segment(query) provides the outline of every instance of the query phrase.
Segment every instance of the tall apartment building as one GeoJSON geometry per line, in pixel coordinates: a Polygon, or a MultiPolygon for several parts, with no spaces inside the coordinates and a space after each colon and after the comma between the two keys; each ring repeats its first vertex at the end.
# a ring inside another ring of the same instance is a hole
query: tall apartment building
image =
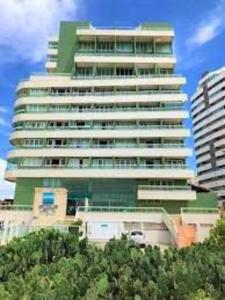
{"type": "Polygon", "coordinates": [[[224,67],[215,71],[206,73],[199,82],[197,89],[191,99],[192,112],[195,147],[197,163],[197,171],[199,183],[217,192],[220,201],[225,199],[225,108],[225,67],[224,67]]]}
{"type": "Polygon", "coordinates": [[[186,82],[185,78],[174,73],[176,61],[172,46],[174,35],[173,29],[167,25],[145,23],[134,29],[107,29],[95,28],[88,23],[61,22],[59,37],[49,40],[48,55],[46,64],[47,74],[32,76],[18,85],[13,122],[13,131],[10,139],[13,147],[8,156],[8,167],[5,178],[16,183],[15,204],[32,204],[35,196],[35,188],[65,188],[67,192],[67,211],[78,205],[83,205],[88,198],[89,205],[114,206],[144,206],[167,202],[195,200],[197,194],[188,187],[187,182],[193,175],[193,171],[186,166],[186,158],[192,155],[192,150],[185,145],[185,139],[190,136],[190,130],[184,127],[184,121],[190,114],[182,108],[187,96],[180,90],[186,82]]]}

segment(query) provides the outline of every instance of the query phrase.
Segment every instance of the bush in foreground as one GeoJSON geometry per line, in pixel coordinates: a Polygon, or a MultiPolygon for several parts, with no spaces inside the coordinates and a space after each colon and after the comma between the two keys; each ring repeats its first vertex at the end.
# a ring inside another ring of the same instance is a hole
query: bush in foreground
{"type": "Polygon", "coordinates": [[[43,230],[29,235],[21,239],[16,239],[4,247],[0,248],[0,299],[15,300],[21,299],[25,300],[32,299],[52,300],[57,299],[64,300],[77,299],[90,300],[107,299],[123,300],[160,299],[199,300],[224,299],[225,291],[225,268],[224,233],[223,226],[225,226],[223,219],[212,232],[209,241],[183,249],[170,248],[162,252],[158,247],[147,246],[144,251],[140,249],[124,236],[119,240],[112,240],[108,242],[104,249],[100,249],[88,243],[86,239],[79,241],[78,236],[74,234],[63,234],[53,230],[43,230]]]}

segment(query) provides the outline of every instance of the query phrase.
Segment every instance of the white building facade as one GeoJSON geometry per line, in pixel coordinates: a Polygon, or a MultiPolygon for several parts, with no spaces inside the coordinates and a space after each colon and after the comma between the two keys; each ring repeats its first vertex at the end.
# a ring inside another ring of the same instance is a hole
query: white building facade
{"type": "Polygon", "coordinates": [[[217,192],[219,200],[225,200],[225,108],[225,67],[224,67],[215,71],[206,73],[200,81],[196,90],[191,100],[193,125],[197,166],[198,183],[217,192]]]}

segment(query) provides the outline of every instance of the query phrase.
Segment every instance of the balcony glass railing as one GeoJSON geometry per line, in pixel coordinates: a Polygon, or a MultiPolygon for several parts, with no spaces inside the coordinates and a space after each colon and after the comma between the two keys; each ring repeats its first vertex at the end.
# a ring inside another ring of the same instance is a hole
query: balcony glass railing
{"type": "Polygon", "coordinates": [[[109,212],[128,213],[164,213],[164,209],[159,207],[136,207],[120,207],[104,206],[106,207],[100,206],[93,206],[95,207],[89,206],[90,207],[79,206],[77,211],[78,213],[81,212],[109,212]]]}
{"type": "Polygon", "coordinates": [[[59,92],[47,91],[43,92],[39,91],[29,91],[26,93],[20,93],[18,94],[18,98],[23,97],[38,97],[49,96],[53,97],[68,96],[106,96],[127,95],[142,95],[163,94],[179,94],[184,93],[180,90],[174,90],[170,89],[172,90],[153,90],[133,91],[107,91],[97,92],[99,91],[94,92],[88,91],[81,92],[75,91],[67,92],[63,92],[57,91],[59,92]]]}
{"type": "Polygon", "coordinates": [[[32,210],[32,206],[28,205],[0,205],[0,211],[3,210],[21,211],[25,211],[24,210],[28,211],[32,210]]]}
{"type": "Polygon", "coordinates": [[[138,188],[138,190],[152,191],[155,190],[164,190],[166,191],[177,190],[175,191],[179,190],[183,191],[184,190],[191,190],[191,187],[186,185],[139,185],[138,188]]]}
{"type": "Polygon", "coordinates": [[[181,164],[154,164],[150,165],[138,164],[140,165],[134,164],[107,164],[101,165],[97,164],[83,165],[63,164],[64,165],[56,164],[58,165],[53,164],[49,165],[45,164],[37,165],[22,165],[8,164],[7,169],[7,170],[20,169],[72,169],[170,169],[178,169],[176,170],[183,169],[187,169],[189,168],[185,165],[181,164]]]}
{"type": "Polygon", "coordinates": [[[172,57],[174,56],[172,52],[162,52],[148,53],[140,52],[134,53],[133,51],[127,52],[123,51],[119,52],[119,51],[114,52],[98,51],[97,52],[94,48],[92,49],[88,49],[88,51],[83,49],[79,49],[78,52],[75,53],[75,57],[78,56],[133,56],[142,57],[140,56],[149,57],[172,57]]]}
{"type": "Polygon", "coordinates": [[[48,44],[48,49],[58,49],[58,43],[56,44],[48,44]]]}
{"type": "Polygon", "coordinates": [[[126,125],[104,126],[91,125],[89,126],[62,126],[60,127],[56,126],[36,127],[29,127],[25,125],[23,126],[16,126],[13,130],[13,131],[24,130],[30,130],[34,131],[38,130],[132,130],[134,129],[139,130],[154,129],[158,129],[162,130],[167,129],[186,129],[181,125],[174,125],[170,124],[168,125],[126,125]]]}
{"type": "Polygon", "coordinates": [[[87,80],[94,79],[92,80],[101,79],[134,79],[141,78],[139,79],[156,78],[183,78],[183,76],[178,74],[173,74],[167,73],[169,74],[149,74],[123,75],[100,75],[88,74],[90,75],[84,74],[86,75],[78,74],[73,76],[72,79],[89,79],[87,80]]]}
{"type": "MultiPolygon", "coordinates": [[[[144,78],[183,78],[183,75],[179,74],[175,74],[171,72],[166,73],[162,73],[159,71],[155,71],[154,73],[136,74],[122,74],[124,75],[109,73],[111,74],[98,74],[93,71],[91,73],[87,74],[88,73],[82,74],[76,73],[78,74],[73,75],[70,73],[57,73],[51,74],[53,73],[35,72],[31,75],[33,76],[56,77],[61,77],[59,76],[65,77],[69,77],[72,79],[118,79],[126,79],[135,78],[133,79],[139,78],[143,79],[144,78]]],[[[25,78],[20,80],[20,82],[26,82],[30,80],[29,78],[25,78]]]]}
{"type": "Polygon", "coordinates": [[[217,208],[212,208],[196,207],[191,207],[187,208],[181,208],[181,213],[184,214],[217,214],[219,213],[219,209],[217,208]]]}
{"type": "Polygon", "coordinates": [[[51,56],[50,55],[47,59],[47,62],[57,62],[57,57],[51,56]]]}
{"type": "Polygon", "coordinates": [[[188,147],[183,144],[146,144],[142,143],[138,144],[127,144],[123,143],[125,144],[110,144],[106,145],[94,144],[90,145],[88,144],[72,145],[74,144],[60,145],[23,145],[19,146],[19,145],[14,148],[19,149],[43,149],[47,148],[54,149],[115,149],[120,148],[118,149],[129,148],[144,148],[142,149],[149,148],[147,149],[156,148],[163,148],[167,149],[180,148],[184,148],[188,147]]]}
{"type": "Polygon", "coordinates": [[[147,107],[143,108],[133,107],[127,107],[103,108],[81,108],[83,109],[77,108],[70,108],[70,107],[63,109],[57,109],[49,107],[50,108],[44,109],[46,108],[41,108],[36,110],[24,109],[20,109],[15,111],[15,114],[30,113],[58,113],[63,112],[72,113],[76,112],[77,113],[85,113],[106,112],[135,112],[142,111],[140,112],[157,111],[174,111],[174,110],[178,111],[183,110],[183,106],[176,106],[172,107],[147,107]]]}

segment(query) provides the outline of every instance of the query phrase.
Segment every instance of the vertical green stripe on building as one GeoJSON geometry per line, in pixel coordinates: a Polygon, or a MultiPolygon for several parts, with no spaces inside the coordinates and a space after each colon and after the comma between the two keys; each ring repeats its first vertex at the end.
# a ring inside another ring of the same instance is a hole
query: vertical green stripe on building
{"type": "Polygon", "coordinates": [[[59,37],[58,51],[57,66],[57,72],[60,73],[71,73],[73,72],[74,64],[74,55],[76,51],[77,47],[78,40],[76,32],[78,27],[79,28],[89,28],[89,22],[61,22],[59,37]]]}
{"type": "Polygon", "coordinates": [[[14,204],[19,205],[33,205],[34,195],[34,191],[36,187],[42,187],[43,183],[43,180],[38,178],[37,179],[31,178],[18,178],[16,182],[15,198],[14,203],[14,204]]]}

